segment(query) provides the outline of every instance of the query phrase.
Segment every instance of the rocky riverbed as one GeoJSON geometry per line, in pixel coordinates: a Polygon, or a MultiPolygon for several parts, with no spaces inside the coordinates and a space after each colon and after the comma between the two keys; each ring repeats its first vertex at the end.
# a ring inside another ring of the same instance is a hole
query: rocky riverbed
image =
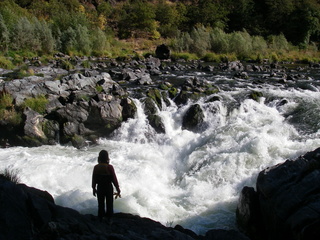
{"type": "MultiPolygon", "coordinates": [[[[297,132],[302,132],[300,138],[307,136],[316,136],[319,126],[316,102],[290,109],[296,103],[281,96],[277,99],[273,92],[265,97],[263,89],[273,88],[287,91],[291,89],[306,90],[311,93],[319,92],[319,65],[315,64],[296,66],[292,64],[281,65],[272,63],[255,64],[236,61],[219,64],[212,64],[199,61],[187,62],[182,61],[174,62],[153,57],[140,60],[118,61],[107,59],[90,59],[90,65],[85,67],[83,63],[89,60],[58,55],[55,60],[44,66],[35,59],[26,62],[30,76],[17,77],[20,70],[0,70],[1,113],[0,128],[0,137],[3,147],[18,146],[33,147],[43,145],[71,145],[79,149],[95,144],[99,138],[109,138],[125,122],[136,116],[137,112],[136,99],[143,103],[143,110],[151,127],[156,134],[163,134],[166,130],[163,120],[159,114],[160,110],[174,103],[179,107],[188,106],[182,117],[181,128],[200,134],[208,125],[204,115],[218,110],[204,109],[197,100],[203,97],[206,102],[218,102],[231,98],[226,115],[230,115],[247,99],[258,101],[263,97],[265,102],[275,105],[275,110],[287,106],[283,119],[297,128],[297,132]],[[224,93],[231,89],[246,89],[229,96],[224,93]],[[66,70],[65,60],[72,61],[75,68],[66,70]]],[[[116,214],[112,225],[98,222],[94,215],[81,215],[77,211],[55,205],[52,196],[48,193],[22,185],[17,185],[2,179],[0,185],[1,201],[7,210],[1,216],[1,233],[4,239],[24,239],[23,236],[33,239],[218,239],[248,239],[237,231],[213,230],[201,236],[180,226],[166,227],[155,221],[130,214],[120,213],[116,214]]],[[[237,211],[239,228],[252,239],[317,239],[318,234],[318,186],[313,182],[318,182],[319,149],[297,159],[263,170],[259,175],[256,188],[245,187],[242,191],[237,211]]],[[[194,164],[187,174],[191,174],[207,164],[207,160],[198,159],[199,164],[194,164]]]]}
{"type": "MultiPolygon", "coordinates": [[[[152,57],[141,60],[134,60],[123,62],[107,59],[87,59],[75,58],[71,59],[63,55],[57,55],[56,60],[45,66],[35,60],[25,62],[32,75],[18,79],[15,71],[0,69],[0,91],[2,98],[1,113],[2,117],[0,122],[2,145],[21,146],[37,146],[45,144],[70,144],[78,148],[93,144],[101,137],[107,137],[125,121],[136,116],[136,107],[131,98],[143,99],[144,108],[151,126],[159,133],[165,132],[163,123],[157,113],[165,105],[170,105],[170,100],[181,106],[189,101],[193,101],[205,96],[214,96],[209,101],[220,101],[219,97],[213,95],[224,86],[220,86],[218,81],[213,82],[204,80],[192,75],[187,78],[180,78],[181,74],[187,77],[190,72],[218,75],[223,74],[238,82],[246,81],[252,84],[279,84],[284,86],[297,85],[299,80],[313,80],[308,74],[313,69],[317,69],[317,64],[311,65],[307,68],[298,67],[290,70],[282,65],[272,64],[244,64],[238,61],[210,65],[200,61],[188,62],[173,62],[152,57]],[[74,69],[67,71],[63,63],[67,60],[74,63],[74,69]],[[83,68],[83,61],[90,61],[89,67],[83,68]]],[[[187,113],[183,121],[183,128],[194,131],[198,130],[201,126],[203,115],[201,108],[195,104],[187,113]]],[[[262,96],[259,92],[253,91],[246,97],[256,99],[262,96]]],[[[315,87],[312,83],[309,87],[315,87]]]]}

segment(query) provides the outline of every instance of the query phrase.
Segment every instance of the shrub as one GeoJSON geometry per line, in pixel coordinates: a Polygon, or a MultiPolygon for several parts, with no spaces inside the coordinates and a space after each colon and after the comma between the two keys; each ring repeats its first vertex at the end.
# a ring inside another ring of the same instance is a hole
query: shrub
{"type": "Polygon", "coordinates": [[[7,52],[9,44],[10,39],[9,34],[8,28],[7,27],[5,23],[1,14],[0,15],[0,51],[7,52]]]}
{"type": "Polygon", "coordinates": [[[96,91],[99,93],[100,93],[104,90],[102,86],[101,85],[97,85],[96,87],[96,91]]]}
{"type": "Polygon", "coordinates": [[[20,182],[20,179],[18,175],[19,173],[19,171],[17,170],[7,168],[5,169],[1,172],[0,173],[0,178],[6,180],[10,181],[11,182],[16,183],[16,184],[20,182]]]}
{"type": "Polygon", "coordinates": [[[13,63],[7,58],[6,58],[2,56],[0,56],[0,68],[9,69],[13,69],[14,67],[13,63]]]}
{"type": "Polygon", "coordinates": [[[222,30],[219,28],[214,28],[213,31],[211,31],[210,35],[211,49],[213,52],[220,53],[227,53],[229,50],[229,38],[227,34],[222,30]]]}
{"type": "Polygon", "coordinates": [[[230,48],[230,52],[233,52],[242,57],[245,57],[249,55],[252,49],[252,43],[251,36],[245,31],[243,32],[237,32],[231,33],[229,43],[230,48]]]}
{"type": "Polygon", "coordinates": [[[269,37],[269,48],[279,51],[283,50],[285,51],[289,50],[289,44],[284,35],[282,34],[275,36],[274,35],[269,37]]]}
{"type": "Polygon", "coordinates": [[[207,53],[203,56],[202,60],[203,60],[207,62],[220,62],[220,56],[214,53],[207,53]]]}
{"type": "Polygon", "coordinates": [[[45,113],[46,107],[47,102],[48,104],[48,99],[44,98],[46,97],[42,95],[40,95],[34,98],[30,98],[26,99],[23,105],[23,107],[28,107],[37,112],[42,114],[45,113]]]}
{"type": "Polygon", "coordinates": [[[188,61],[192,60],[196,60],[200,58],[195,54],[184,52],[181,53],[172,53],[171,56],[173,60],[177,60],[182,59],[188,61]]]}
{"type": "Polygon", "coordinates": [[[35,25],[30,22],[26,17],[21,17],[15,26],[11,35],[12,47],[15,50],[27,50],[36,52],[37,51],[41,49],[41,45],[39,39],[35,36],[36,34],[35,25]]]}
{"type": "Polygon", "coordinates": [[[0,109],[7,109],[13,107],[13,99],[11,95],[7,93],[1,93],[0,98],[0,109]]]}

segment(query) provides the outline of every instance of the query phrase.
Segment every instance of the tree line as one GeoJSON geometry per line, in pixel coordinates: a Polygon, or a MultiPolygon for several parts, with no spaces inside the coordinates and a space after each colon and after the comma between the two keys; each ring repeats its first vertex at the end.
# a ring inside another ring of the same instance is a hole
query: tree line
{"type": "Polygon", "coordinates": [[[196,53],[210,51],[221,53],[228,52],[245,53],[247,47],[252,51],[256,51],[270,47],[275,48],[277,43],[281,43],[281,49],[285,49],[289,43],[303,49],[318,42],[320,31],[320,4],[318,0],[184,0],[177,1],[155,0],[124,0],[120,1],[110,0],[0,0],[0,50],[4,53],[16,52],[23,54],[30,52],[44,55],[59,51],[70,54],[91,55],[89,54],[103,55],[113,50],[117,43],[116,39],[129,39],[140,38],[156,40],[161,38],[168,40],[176,51],[187,51],[196,53]]]}

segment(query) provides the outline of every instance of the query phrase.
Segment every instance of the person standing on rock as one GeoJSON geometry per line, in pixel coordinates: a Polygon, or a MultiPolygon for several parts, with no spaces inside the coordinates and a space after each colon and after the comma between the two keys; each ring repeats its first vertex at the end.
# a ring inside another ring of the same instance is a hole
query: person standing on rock
{"type": "Polygon", "coordinates": [[[96,196],[97,194],[98,204],[98,216],[100,221],[102,221],[103,217],[107,217],[108,221],[110,221],[113,214],[113,184],[117,191],[117,196],[121,197],[120,196],[120,190],[117,178],[113,166],[109,164],[110,161],[108,152],[105,150],[101,150],[98,157],[98,164],[94,166],[92,177],[92,183],[93,195],[96,196]],[[104,210],[106,205],[106,211],[104,210]]]}

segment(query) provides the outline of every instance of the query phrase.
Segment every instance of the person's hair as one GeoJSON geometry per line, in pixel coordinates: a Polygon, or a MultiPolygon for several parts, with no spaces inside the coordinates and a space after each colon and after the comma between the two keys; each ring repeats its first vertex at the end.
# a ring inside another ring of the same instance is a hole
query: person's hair
{"type": "Polygon", "coordinates": [[[98,163],[109,163],[109,161],[110,161],[108,152],[105,150],[101,150],[98,157],[98,163]]]}

